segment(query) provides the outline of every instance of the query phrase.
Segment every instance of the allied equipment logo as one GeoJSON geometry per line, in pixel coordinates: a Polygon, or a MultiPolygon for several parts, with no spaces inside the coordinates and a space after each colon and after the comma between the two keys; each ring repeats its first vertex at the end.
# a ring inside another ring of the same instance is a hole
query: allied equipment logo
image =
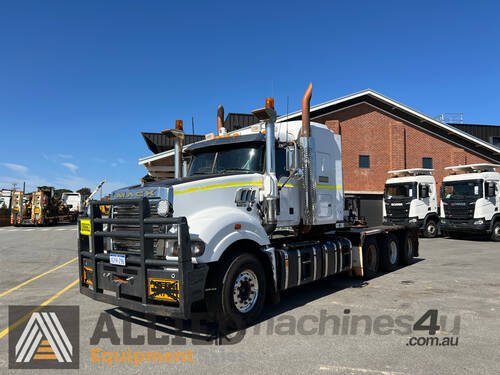
{"type": "Polygon", "coordinates": [[[23,369],[77,369],[79,364],[79,306],[55,306],[40,308],[36,306],[9,306],[9,326],[14,327],[9,333],[9,368],[23,369]]]}

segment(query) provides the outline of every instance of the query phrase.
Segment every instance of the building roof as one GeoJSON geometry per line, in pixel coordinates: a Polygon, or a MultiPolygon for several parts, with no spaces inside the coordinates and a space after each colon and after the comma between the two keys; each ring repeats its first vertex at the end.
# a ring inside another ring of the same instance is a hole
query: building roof
{"type": "Polygon", "coordinates": [[[451,123],[451,125],[476,137],[493,144],[500,147],[500,125],[473,124],[469,124],[451,123]],[[497,138],[499,143],[497,144],[493,141],[497,140],[497,138]]]}
{"type": "MultiPolygon", "coordinates": [[[[175,138],[166,134],[158,133],[142,132],[142,135],[149,149],[155,154],[170,150],[170,149],[174,148],[174,140],[175,138]]],[[[193,135],[185,134],[184,143],[185,145],[189,144],[205,139],[205,135],[193,135]]]]}
{"type": "MultiPolygon", "coordinates": [[[[356,93],[313,106],[311,106],[311,120],[363,103],[367,104],[387,113],[392,116],[411,124],[416,127],[448,142],[450,142],[471,152],[491,161],[500,162],[500,148],[486,141],[457,128],[456,126],[440,122],[414,109],[389,98],[370,89],[367,89],[356,93]]],[[[288,115],[279,117],[276,122],[281,122],[289,120],[297,120],[301,119],[301,111],[296,111],[288,115]]]]}
{"type": "Polygon", "coordinates": [[[229,132],[236,130],[253,125],[259,123],[259,120],[252,114],[232,113],[228,113],[228,114],[224,122],[224,128],[229,132]]]}

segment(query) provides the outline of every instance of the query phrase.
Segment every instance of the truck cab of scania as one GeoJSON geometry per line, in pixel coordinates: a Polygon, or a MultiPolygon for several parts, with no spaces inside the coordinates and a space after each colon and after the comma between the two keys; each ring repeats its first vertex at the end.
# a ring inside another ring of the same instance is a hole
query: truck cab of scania
{"type": "Polygon", "coordinates": [[[422,231],[425,237],[434,238],[438,233],[439,215],[438,211],[436,181],[432,175],[433,169],[414,168],[412,169],[395,170],[387,172],[393,176],[386,181],[384,192],[383,213],[383,219],[385,224],[392,225],[408,225],[417,228],[422,231]]]}
{"type": "Polygon", "coordinates": [[[490,164],[473,164],[456,166],[444,168],[454,173],[443,179],[441,190],[441,227],[444,232],[451,236],[462,234],[489,234],[494,241],[500,241],[500,174],[494,169],[500,167],[500,165],[490,164]]]}

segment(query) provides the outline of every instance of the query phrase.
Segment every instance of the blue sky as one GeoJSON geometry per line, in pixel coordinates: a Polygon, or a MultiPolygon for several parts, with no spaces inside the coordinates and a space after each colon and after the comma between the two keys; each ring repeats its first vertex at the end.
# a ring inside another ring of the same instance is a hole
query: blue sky
{"type": "Polygon", "coordinates": [[[313,82],[313,104],[370,88],[432,116],[445,112],[463,112],[466,123],[500,124],[500,32],[498,28],[499,2],[378,1],[270,2],[211,2],[121,1],[39,1],[3,2],[0,11],[0,188],[26,181],[29,189],[41,184],[77,189],[83,186],[93,187],[105,177],[109,182],[106,191],[138,182],[146,170],[137,164],[137,159],[150,154],[141,136],[140,131],[160,131],[174,126],[175,118],[183,119],[190,132],[191,116],[195,117],[196,132],[203,134],[215,130],[217,104],[224,104],[226,112],[247,112],[263,105],[265,97],[274,96],[278,113],[285,114],[288,95],[290,112],[298,109],[301,97],[309,81],[313,82]]]}

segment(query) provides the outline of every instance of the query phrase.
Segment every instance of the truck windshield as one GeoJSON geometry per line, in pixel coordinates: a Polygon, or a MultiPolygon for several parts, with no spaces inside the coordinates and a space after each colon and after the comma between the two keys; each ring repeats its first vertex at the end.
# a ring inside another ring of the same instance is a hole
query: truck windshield
{"type": "Polygon", "coordinates": [[[415,198],[416,196],[416,182],[411,182],[409,183],[387,184],[385,187],[385,199],[394,199],[415,198]]]}
{"type": "Polygon", "coordinates": [[[442,189],[442,199],[456,199],[477,198],[482,197],[483,191],[483,184],[482,180],[471,180],[467,181],[462,181],[444,182],[442,189]]]}
{"type": "Polygon", "coordinates": [[[240,173],[263,173],[263,147],[243,147],[222,149],[203,152],[203,151],[194,154],[191,159],[188,172],[188,176],[204,174],[240,173]]]}

